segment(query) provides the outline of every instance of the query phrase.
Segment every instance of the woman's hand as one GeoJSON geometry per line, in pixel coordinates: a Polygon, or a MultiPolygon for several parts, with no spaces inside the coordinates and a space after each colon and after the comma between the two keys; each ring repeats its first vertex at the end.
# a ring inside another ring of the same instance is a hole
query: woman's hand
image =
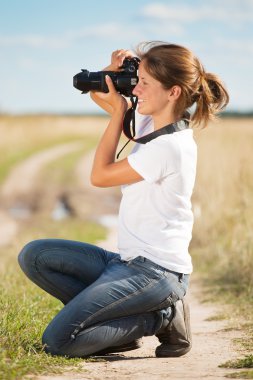
{"type": "Polygon", "coordinates": [[[111,113],[116,112],[120,112],[124,115],[128,107],[128,104],[126,99],[116,91],[112,80],[109,75],[105,76],[106,83],[108,87],[109,92],[108,93],[96,92],[96,97],[107,103],[112,111],[111,113]]]}
{"type": "Polygon", "coordinates": [[[121,67],[125,58],[130,58],[134,56],[133,52],[132,52],[129,50],[128,50],[121,49],[114,51],[111,56],[111,64],[104,69],[102,70],[105,71],[120,71],[121,69],[121,67]]]}

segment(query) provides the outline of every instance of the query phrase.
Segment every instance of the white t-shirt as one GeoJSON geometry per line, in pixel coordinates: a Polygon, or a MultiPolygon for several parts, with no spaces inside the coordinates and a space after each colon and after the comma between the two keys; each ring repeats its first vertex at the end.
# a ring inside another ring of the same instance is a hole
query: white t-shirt
{"type": "MultiPolygon", "coordinates": [[[[118,240],[119,252],[123,260],[130,260],[138,256],[143,256],[168,269],[181,273],[188,274],[192,272],[192,266],[191,257],[188,250],[192,235],[193,215],[191,208],[191,197],[195,180],[197,155],[197,148],[193,136],[192,130],[188,128],[181,131],[160,136],[145,144],[136,144],[132,152],[128,157],[128,161],[132,168],[142,176],[143,180],[136,183],[122,186],[122,198],[119,213],[119,223],[118,240]]],[[[149,133],[153,130],[153,125],[150,117],[139,117],[136,121],[137,136],[149,133]]]]}

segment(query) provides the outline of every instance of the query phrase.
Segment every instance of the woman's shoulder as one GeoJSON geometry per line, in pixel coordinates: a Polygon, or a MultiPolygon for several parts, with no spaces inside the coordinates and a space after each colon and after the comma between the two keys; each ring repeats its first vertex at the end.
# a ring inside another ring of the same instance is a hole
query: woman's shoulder
{"type": "Polygon", "coordinates": [[[146,144],[146,149],[154,156],[156,154],[164,159],[169,158],[178,159],[182,156],[187,152],[187,153],[191,152],[192,155],[195,155],[197,148],[196,143],[193,137],[193,133],[191,129],[187,129],[185,130],[159,136],[146,144]]]}

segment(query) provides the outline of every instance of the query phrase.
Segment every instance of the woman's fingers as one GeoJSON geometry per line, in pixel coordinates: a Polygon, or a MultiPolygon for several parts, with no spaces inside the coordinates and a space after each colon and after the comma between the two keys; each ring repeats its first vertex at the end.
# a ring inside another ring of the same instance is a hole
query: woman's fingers
{"type": "Polygon", "coordinates": [[[121,109],[122,111],[122,106],[126,111],[128,107],[128,105],[126,99],[116,91],[115,87],[111,78],[109,75],[106,75],[105,77],[106,83],[108,87],[109,92],[106,95],[105,93],[106,99],[106,100],[114,110],[121,109]]]}
{"type": "Polygon", "coordinates": [[[119,68],[121,67],[125,58],[129,58],[135,56],[132,54],[134,53],[129,50],[121,49],[119,49],[115,51],[112,53],[111,61],[113,65],[114,64],[119,68]]]}
{"type": "Polygon", "coordinates": [[[105,75],[106,83],[108,87],[110,93],[116,93],[116,90],[112,81],[112,80],[109,75],[106,75],[106,77],[105,75]]]}

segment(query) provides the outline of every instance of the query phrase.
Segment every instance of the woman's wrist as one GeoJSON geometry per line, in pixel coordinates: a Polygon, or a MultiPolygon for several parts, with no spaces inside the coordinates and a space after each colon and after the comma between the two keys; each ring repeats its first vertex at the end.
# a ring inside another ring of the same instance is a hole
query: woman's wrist
{"type": "Polygon", "coordinates": [[[112,117],[120,119],[123,119],[127,110],[127,105],[122,103],[123,104],[120,104],[116,107],[114,107],[112,113],[112,117]]]}
{"type": "Polygon", "coordinates": [[[104,71],[120,71],[119,67],[115,66],[117,65],[111,64],[109,65],[103,69],[101,70],[104,71]]]}
{"type": "Polygon", "coordinates": [[[123,115],[124,116],[128,108],[128,104],[127,101],[122,95],[118,94],[118,98],[116,103],[114,104],[113,109],[113,113],[115,113],[119,115],[123,115]]]}

